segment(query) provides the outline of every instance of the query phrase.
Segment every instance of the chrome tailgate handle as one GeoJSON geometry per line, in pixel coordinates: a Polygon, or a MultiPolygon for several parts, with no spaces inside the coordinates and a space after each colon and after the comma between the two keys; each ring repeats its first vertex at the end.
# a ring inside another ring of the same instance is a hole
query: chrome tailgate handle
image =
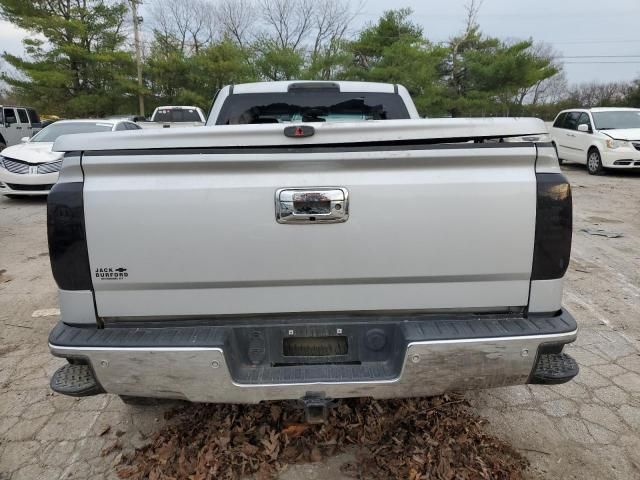
{"type": "Polygon", "coordinates": [[[348,206],[348,190],[340,187],[318,187],[316,188],[286,188],[277,190],[275,199],[276,219],[278,223],[299,224],[328,223],[339,223],[347,221],[349,215],[348,206]]]}

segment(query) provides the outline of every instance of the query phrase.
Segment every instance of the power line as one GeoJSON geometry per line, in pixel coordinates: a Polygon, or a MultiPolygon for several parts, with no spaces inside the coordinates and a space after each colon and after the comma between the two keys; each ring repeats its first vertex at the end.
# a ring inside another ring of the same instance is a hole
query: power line
{"type": "Polygon", "coordinates": [[[580,44],[598,44],[596,43],[605,44],[630,43],[640,43],[640,39],[629,39],[627,40],[600,40],[580,41],[550,42],[548,43],[556,44],[560,44],[564,45],[573,44],[579,45],[580,44]]]}
{"type": "Polygon", "coordinates": [[[626,61],[628,62],[622,61],[585,61],[583,62],[579,61],[577,62],[562,62],[566,65],[567,64],[640,64],[640,61],[626,61]]]}
{"type": "Polygon", "coordinates": [[[640,56],[640,55],[579,55],[571,56],[563,55],[556,58],[565,59],[569,59],[590,58],[639,58],[640,56]]]}
{"type": "MultiPolygon", "coordinates": [[[[604,44],[610,44],[633,43],[640,43],[640,39],[627,39],[625,40],[601,40],[579,41],[558,41],[540,40],[546,43],[553,45],[581,45],[604,44]]],[[[449,40],[441,40],[437,41],[433,40],[432,43],[437,44],[445,44],[449,43],[449,40]]],[[[398,38],[396,37],[391,37],[387,36],[382,38],[398,38]]]]}

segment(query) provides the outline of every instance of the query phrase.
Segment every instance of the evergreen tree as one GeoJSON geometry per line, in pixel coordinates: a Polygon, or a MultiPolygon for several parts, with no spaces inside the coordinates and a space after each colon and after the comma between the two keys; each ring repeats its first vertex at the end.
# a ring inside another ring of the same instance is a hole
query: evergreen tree
{"type": "Polygon", "coordinates": [[[216,91],[228,84],[239,83],[257,80],[254,68],[250,63],[250,55],[245,49],[226,39],[201,47],[190,55],[181,46],[180,40],[155,31],[154,40],[145,64],[145,69],[148,86],[151,93],[149,100],[151,109],[161,105],[179,104],[184,105],[195,105],[207,110],[216,91]]]}
{"type": "Polygon", "coordinates": [[[466,25],[463,33],[450,39],[448,43],[448,52],[443,71],[443,77],[446,87],[443,102],[448,113],[453,117],[464,116],[473,116],[508,115],[518,92],[529,88],[543,80],[554,76],[558,71],[550,57],[534,52],[532,41],[522,41],[511,44],[483,35],[477,22],[477,17],[481,2],[471,1],[467,7],[466,25]]]}
{"type": "Polygon", "coordinates": [[[446,50],[427,41],[424,37],[421,27],[411,22],[410,17],[412,11],[408,9],[386,11],[376,24],[370,26],[361,32],[357,39],[346,47],[351,54],[350,63],[342,76],[347,79],[403,84],[409,90],[421,115],[437,115],[443,113],[441,102],[443,85],[440,79],[441,66],[446,54],[446,50]]]}
{"type": "MultiPolygon", "coordinates": [[[[410,9],[389,10],[349,41],[349,24],[357,13],[346,0],[262,0],[259,4],[246,0],[219,0],[224,8],[210,16],[204,1],[166,0],[156,4],[156,24],[144,64],[144,88],[151,108],[161,104],[193,104],[207,109],[216,90],[229,83],[266,80],[307,79],[329,80],[336,79],[399,83],[408,88],[420,113],[427,116],[483,116],[537,114],[551,118],[555,113],[553,105],[531,106],[525,100],[531,91],[537,92],[560,70],[552,55],[527,41],[507,42],[483,35],[476,20],[480,3],[471,0],[464,30],[444,44],[434,44],[426,38],[421,27],[412,20],[410,9]]],[[[5,53],[1,56],[12,68],[12,74],[0,73],[11,98],[36,106],[44,113],[66,116],[96,116],[135,112],[137,85],[134,64],[124,28],[128,0],[0,0],[0,16],[35,35],[25,40],[26,56],[20,57],[5,53]]],[[[615,96],[619,105],[638,103],[639,82],[635,87],[624,84],[624,93],[615,96]]],[[[565,92],[555,96],[555,102],[587,97],[587,87],[577,87],[576,92],[565,92]]],[[[596,84],[592,89],[595,93],[611,89],[596,84]]]]}
{"type": "Polygon", "coordinates": [[[131,54],[123,49],[127,38],[122,29],[128,6],[123,1],[87,0],[0,0],[0,17],[36,35],[25,40],[26,58],[4,53],[1,57],[19,73],[18,77],[5,74],[0,78],[10,86],[21,101],[38,107],[43,112],[68,116],[100,116],[116,112],[134,111],[136,86],[131,54]]]}

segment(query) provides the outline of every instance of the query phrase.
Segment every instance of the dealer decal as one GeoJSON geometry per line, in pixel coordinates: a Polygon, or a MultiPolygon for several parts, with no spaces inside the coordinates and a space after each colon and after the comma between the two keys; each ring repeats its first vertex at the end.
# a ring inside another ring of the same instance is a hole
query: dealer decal
{"type": "Polygon", "coordinates": [[[108,267],[104,268],[96,268],[95,273],[95,277],[101,280],[120,280],[124,279],[128,277],[128,273],[126,268],[120,267],[115,268],[108,267]]]}

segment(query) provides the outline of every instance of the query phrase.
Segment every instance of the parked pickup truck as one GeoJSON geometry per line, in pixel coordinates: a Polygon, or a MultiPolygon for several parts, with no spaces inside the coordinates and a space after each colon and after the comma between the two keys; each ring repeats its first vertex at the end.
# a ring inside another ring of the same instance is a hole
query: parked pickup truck
{"type": "Polygon", "coordinates": [[[194,106],[162,106],[155,109],[149,121],[136,121],[143,128],[167,128],[186,127],[201,126],[205,125],[206,117],[202,109],[194,106]]]}
{"type": "Polygon", "coordinates": [[[576,322],[561,305],[563,278],[569,262],[572,231],[572,195],[542,121],[534,119],[420,119],[404,87],[383,83],[280,83],[227,86],[217,97],[207,128],[65,136],[53,147],[65,154],[61,176],[48,198],[48,237],[53,274],[60,290],[61,321],[50,334],[50,352],[69,361],[54,374],[50,386],[59,393],[84,396],[108,391],[129,400],[139,397],[166,397],[202,402],[246,403],[277,399],[301,399],[311,420],[321,419],[330,399],[359,396],[382,398],[434,395],[449,391],[531,383],[562,383],[577,375],[577,364],[561,350],[577,336],[576,322]]]}

